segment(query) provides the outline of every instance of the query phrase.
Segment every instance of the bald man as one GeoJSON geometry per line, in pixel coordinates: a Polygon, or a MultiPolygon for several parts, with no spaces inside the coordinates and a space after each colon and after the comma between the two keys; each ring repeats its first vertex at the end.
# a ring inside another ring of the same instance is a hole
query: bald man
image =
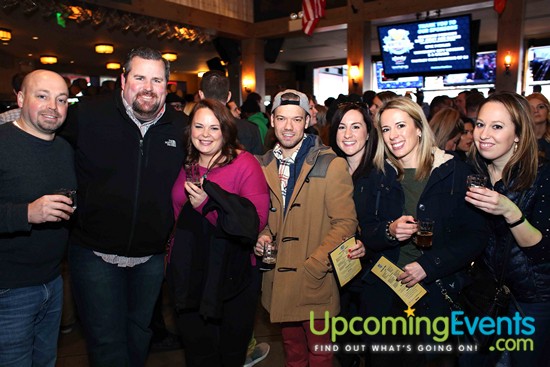
{"type": "Polygon", "coordinates": [[[75,190],[76,186],[72,149],[65,140],[56,137],[56,131],[64,122],[67,112],[68,89],[63,78],[54,72],[43,70],[36,70],[26,76],[16,98],[22,113],[18,119],[0,126],[0,367],[35,366],[55,367],[62,303],[62,281],[60,273],[60,265],[68,238],[68,221],[73,213],[72,200],[67,196],[54,193],[60,189],[75,190]]]}

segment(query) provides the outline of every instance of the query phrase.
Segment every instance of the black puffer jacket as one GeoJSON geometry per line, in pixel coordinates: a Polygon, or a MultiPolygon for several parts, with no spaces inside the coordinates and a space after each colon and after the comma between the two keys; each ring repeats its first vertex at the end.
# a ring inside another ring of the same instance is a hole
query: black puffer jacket
{"type": "MultiPolygon", "coordinates": [[[[529,303],[550,301],[550,168],[549,164],[543,164],[539,168],[535,184],[526,192],[520,208],[528,221],[542,233],[542,239],[537,245],[527,248],[520,248],[512,237],[511,253],[506,270],[505,283],[511,290],[518,301],[529,303]]],[[[493,216],[490,221],[491,233],[489,243],[484,254],[484,262],[497,279],[501,274],[503,263],[505,241],[510,232],[502,216],[493,216]]],[[[493,188],[498,192],[505,195],[517,205],[522,193],[508,191],[501,180],[493,188]]]]}

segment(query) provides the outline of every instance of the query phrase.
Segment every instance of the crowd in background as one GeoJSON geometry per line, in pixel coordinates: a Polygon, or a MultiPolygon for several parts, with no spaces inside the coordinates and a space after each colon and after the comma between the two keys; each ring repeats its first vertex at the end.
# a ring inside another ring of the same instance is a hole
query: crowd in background
{"type": "MultiPolygon", "coordinates": [[[[0,244],[0,255],[5,264],[0,281],[0,325],[6,325],[0,332],[0,366],[16,366],[24,360],[54,367],[57,336],[45,344],[39,338],[70,331],[77,318],[69,309],[72,296],[68,286],[61,302],[61,263],[70,270],[78,317],[84,327],[91,366],[144,366],[150,347],[182,347],[179,337],[166,332],[159,310],[161,286],[166,274],[188,366],[251,366],[266,357],[270,346],[256,344],[252,328],[259,295],[273,322],[281,325],[287,367],[332,367],[333,352],[318,352],[314,345],[330,343],[329,334],[319,336],[310,329],[309,311],[319,316],[310,324],[322,330],[322,312],[348,317],[402,316],[406,306],[370,269],[383,256],[404,270],[396,280],[409,287],[420,283],[429,292],[415,305],[416,315],[433,319],[449,315],[473,264],[497,279],[505,268],[504,280],[514,297],[505,315],[534,317],[534,352],[420,353],[415,352],[338,354],[341,366],[358,366],[362,358],[365,366],[548,366],[544,353],[550,346],[550,211],[547,203],[550,148],[550,103],[543,94],[536,92],[524,97],[512,92],[495,92],[487,96],[474,89],[461,91],[454,99],[443,94],[426,103],[421,89],[401,96],[390,91],[335,96],[319,104],[315,97],[292,89],[279,92],[268,107],[259,93],[248,93],[240,107],[229,91],[229,82],[223,73],[207,72],[196,95],[182,95],[168,86],[169,64],[154,50],[142,48],[131,51],[121,80],[104,82],[100,88],[87,86],[85,79],[65,80],[53,72],[39,71],[13,77],[12,84],[19,108],[0,116],[0,244]],[[25,334],[23,322],[11,324],[8,318],[10,289],[26,290],[44,284],[56,289],[47,333],[25,334]],[[338,287],[328,254],[350,235],[358,239],[348,257],[361,260],[362,270],[346,287],[338,287]],[[39,241],[58,241],[55,253],[43,254],[48,267],[42,269],[36,254],[16,247],[27,244],[35,252],[39,241]],[[415,241],[421,220],[434,220],[432,247],[424,249],[415,241]],[[280,251],[273,268],[260,262],[265,248],[274,242],[280,251]],[[466,187],[467,176],[476,173],[488,178],[485,187],[466,187]],[[25,168],[47,173],[46,182],[33,188],[35,175],[23,175],[25,168]],[[78,193],[73,198],[53,193],[61,185],[78,193]],[[39,269],[23,277],[26,262],[39,269]],[[55,171],[52,161],[65,166],[64,176],[55,171]],[[11,326],[19,337],[5,338],[5,330],[11,326]],[[38,141],[56,142],[55,152],[38,141]],[[45,153],[56,159],[38,165],[45,153]],[[61,319],[61,304],[72,317],[61,319]],[[80,102],[68,107],[71,97],[78,97],[80,102]],[[33,148],[25,153],[15,143],[33,148]]],[[[345,335],[339,342],[408,344],[434,342],[426,330],[416,335],[364,335],[355,339],[345,335]]],[[[443,343],[459,345],[451,334],[443,343]]]]}

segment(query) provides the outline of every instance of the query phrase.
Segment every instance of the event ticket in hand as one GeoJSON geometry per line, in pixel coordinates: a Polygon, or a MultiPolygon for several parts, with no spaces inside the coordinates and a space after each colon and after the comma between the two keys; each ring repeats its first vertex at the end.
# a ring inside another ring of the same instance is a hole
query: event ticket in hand
{"type": "Polygon", "coordinates": [[[404,301],[407,306],[411,307],[422,297],[427,293],[426,289],[424,288],[418,283],[411,287],[408,287],[395,279],[404,271],[383,256],[379,260],[373,267],[371,271],[383,281],[404,301]]]}

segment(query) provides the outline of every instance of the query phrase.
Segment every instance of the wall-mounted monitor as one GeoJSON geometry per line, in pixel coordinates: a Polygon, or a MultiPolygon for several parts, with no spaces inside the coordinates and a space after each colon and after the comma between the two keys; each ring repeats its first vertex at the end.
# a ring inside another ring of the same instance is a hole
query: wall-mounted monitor
{"type": "Polygon", "coordinates": [[[474,68],[474,61],[472,55],[472,51],[477,43],[475,36],[475,29],[471,28],[472,23],[470,15],[464,15],[455,17],[432,19],[407,23],[379,26],[378,35],[385,75],[389,77],[412,76],[443,75],[447,74],[472,72],[474,68]]]}
{"type": "Polygon", "coordinates": [[[543,46],[541,47],[533,47],[529,49],[528,54],[528,59],[531,75],[532,73],[532,81],[546,81],[550,80],[550,46],[543,46]]]}
{"type": "Polygon", "coordinates": [[[387,89],[418,88],[423,88],[423,77],[415,76],[404,77],[398,78],[389,78],[385,75],[383,66],[381,61],[375,62],[376,77],[378,86],[377,90],[378,89],[383,90],[387,89]]]}
{"type": "Polygon", "coordinates": [[[445,76],[443,82],[445,86],[460,85],[494,84],[496,73],[496,51],[490,52],[478,52],[475,57],[475,68],[473,72],[469,73],[450,74],[445,76]]]}

